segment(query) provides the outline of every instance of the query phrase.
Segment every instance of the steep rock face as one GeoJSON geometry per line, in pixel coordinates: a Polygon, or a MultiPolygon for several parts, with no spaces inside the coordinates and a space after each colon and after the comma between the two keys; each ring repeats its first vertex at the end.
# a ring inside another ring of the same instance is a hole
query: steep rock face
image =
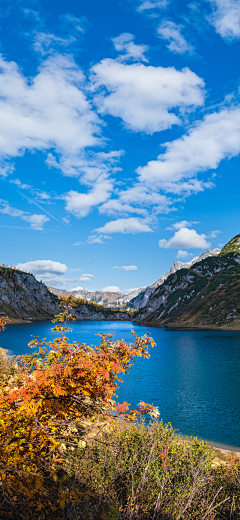
{"type": "MultiPolygon", "coordinates": [[[[0,312],[4,312],[8,315],[10,319],[37,320],[44,320],[51,319],[60,312],[58,297],[49,291],[47,287],[42,283],[37,281],[33,275],[14,269],[0,267],[0,312]]],[[[126,321],[130,319],[127,312],[116,312],[111,309],[106,309],[96,304],[86,303],[80,301],[74,311],[77,320],[87,320],[126,321]]]]}
{"type": "Polygon", "coordinates": [[[216,248],[212,250],[209,249],[203,253],[199,257],[195,257],[188,262],[183,263],[179,261],[175,261],[170,269],[167,273],[163,275],[153,284],[145,289],[136,297],[132,299],[129,306],[134,310],[138,310],[144,307],[147,303],[151,295],[152,295],[156,288],[163,284],[168,278],[170,276],[179,270],[186,268],[189,269],[193,265],[198,262],[205,259],[205,258],[218,256],[222,250],[216,248]]]}
{"type": "Polygon", "coordinates": [[[185,268],[177,271],[169,276],[167,280],[152,293],[146,306],[138,311],[133,317],[133,321],[140,322],[146,322],[162,326],[173,327],[213,327],[227,329],[240,329],[240,255],[235,253],[231,253],[227,255],[207,258],[194,264],[189,270],[185,268]]]}
{"type": "Polygon", "coordinates": [[[29,319],[49,319],[59,312],[58,298],[50,293],[45,285],[35,279],[33,275],[9,268],[0,267],[0,311],[5,312],[12,318],[29,319]]]}

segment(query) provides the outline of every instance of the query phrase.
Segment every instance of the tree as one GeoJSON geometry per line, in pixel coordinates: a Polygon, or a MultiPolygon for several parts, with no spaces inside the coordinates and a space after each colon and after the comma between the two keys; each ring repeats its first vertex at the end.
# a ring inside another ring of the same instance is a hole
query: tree
{"type": "MultiPolygon", "coordinates": [[[[97,423],[99,428],[107,427],[114,429],[120,416],[126,421],[136,421],[139,417],[148,413],[157,415],[158,411],[153,407],[142,402],[136,409],[128,413],[129,403],[117,404],[115,400],[118,384],[121,380],[119,375],[128,371],[136,356],[149,357],[148,347],[154,345],[153,339],[146,335],[139,339],[133,331],[134,344],[128,344],[123,340],[113,341],[113,334],[99,334],[101,341],[100,346],[91,346],[78,342],[71,343],[65,334],[73,330],[67,327],[67,322],[74,319],[73,309],[76,303],[73,297],[61,298],[63,311],[53,320],[56,324],[53,330],[59,332],[59,336],[54,341],[46,342],[46,338],[40,340],[36,337],[29,343],[29,347],[37,349],[34,353],[10,358],[2,354],[0,385],[0,449],[1,457],[0,464],[2,475],[2,491],[5,500],[15,503],[21,494],[38,507],[53,507],[49,484],[46,492],[46,479],[56,480],[63,450],[68,446],[83,446],[93,425],[97,423]]],[[[2,330],[7,322],[6,318],[1,318],[0,326],[2,330]]],[[[63,504],[64,500],[60,493],[58,502],[63,504]]]]}

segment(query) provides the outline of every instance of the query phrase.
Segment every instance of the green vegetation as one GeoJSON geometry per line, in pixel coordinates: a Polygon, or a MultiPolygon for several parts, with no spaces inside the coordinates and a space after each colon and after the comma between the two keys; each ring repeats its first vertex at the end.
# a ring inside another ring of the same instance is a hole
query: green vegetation
{"type": "Polygon", "coordinates": [[[229,253],[240,253],[240,234],[238,234],[229,241],[222,249],[220,254],[221,256],[225,255],[229,253]]]}
{"type": "Polygon", "coordinates": [[[178,326],[195,327],[240,328],[240,265],[236,258],[236,253],[229,253],[222,256],[214,257],[210,257],[196,264],[190,269],[182,269],[171,275],[164,284],[157,288],[151,297],[147,306],[134,314],[133,320],[137,320],[154,323],[158,323],[164,326],[174,327],[178,326]]]}
{"type": "Polygon", "coordinates": [[[21,496],[17,505],[5,501],[0,509],[1,518],[13,520],[31,520],[34,516],[39,520],[194,520],[238,520],[240,513],[240,460],[234,455],[225,457],[224,461],[216,457],[216,453],[203,442],[195,438],[190,441],[184,441],[174,433],[170,425],[165,425],[161,422],[154,422],[147,426],[143,423],[129,427],[120,424],[114,431],[104,431],[88,440],[77,442],[71,445],[62,445],[62,456],[56,467],[54,478],[45,470],[43,493],[44,497],[42,507],[33,505],[27,499],[27,488],[25,496],[21,496]],[[51,507],[43,504],[51,502],[51,507]]]}

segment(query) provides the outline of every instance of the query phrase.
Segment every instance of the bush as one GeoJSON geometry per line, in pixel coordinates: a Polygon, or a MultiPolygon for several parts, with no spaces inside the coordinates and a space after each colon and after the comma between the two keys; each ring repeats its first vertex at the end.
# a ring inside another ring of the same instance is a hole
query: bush
{"type": "MultiPolygon", "coordinates": [[[[172,427],[156,420],[148,425],[140,418],[147,413],[157,416],[157,410],[141,402],[137,410],[127,413],[128,404],[117,405],[114,399],[120,372],[127,371],[136,355],[148,356],[148,345],[153,343],[150,337],[135,338],[135,345],[127,345],[123,340],[114,342],[111,335],[103,335],[100,347],[88,347],[77,342],[70,344],[66,336],[68,318],[72,318],[71,310],[74,303],[71,298],[64,301],[65,311],[55,319],[61,323],[54,328],[62,335],[53,342],[46,343],[35,338],[30,344],[39,348],[34,354],[9,359],[4,351],[0,352],[0,442],[1,496],[0,518],[14,520],[79,520],[208,520],[218,519],[235,520],[240,519],[240,465],[236,456],[223,465],[215,457],[214,451],[196,439],[185,441],[175,434],[172,427]]],[[[1,328],[7,320],[3,317],[0,321],[1,328]]]]}

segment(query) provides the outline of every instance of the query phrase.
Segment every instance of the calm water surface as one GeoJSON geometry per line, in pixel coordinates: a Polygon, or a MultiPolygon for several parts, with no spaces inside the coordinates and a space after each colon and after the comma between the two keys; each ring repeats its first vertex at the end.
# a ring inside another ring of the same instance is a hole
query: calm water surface
{"type": "MultiPolygon", "coordinates": [[[[174,331],[153,327],[148,327],[125,322],[94,322],[84,321],[71,324],[74,330],[68,335],[73,340],[77,340],[90,344],[99,344],[100,338],[94,335],[100,332],[107,332],[114,333],[116,339],[132,340],[131,327],[135,330],[138,336],[150,332],[157,345],[151,352],[151,356],[149,360],[138,358],[128,374],[123,376],[124,383],[117,392],[119,402],[126,400],[134,407],[141,400],[158,406],[164,422],[169,422],[183,434],[188,435],[196,435],[207,440],[234,446],[240,447],[240,332],[216,331],[174,331]]],[[[30,351],[26,344],[31,340],[31,335],[53,339],[56,335],[51,329],[51,322],[34,323],[8,326],[4,333],[0,333],[0,347],[9,349],[12,354],[22,354],[30,351]]]]}

